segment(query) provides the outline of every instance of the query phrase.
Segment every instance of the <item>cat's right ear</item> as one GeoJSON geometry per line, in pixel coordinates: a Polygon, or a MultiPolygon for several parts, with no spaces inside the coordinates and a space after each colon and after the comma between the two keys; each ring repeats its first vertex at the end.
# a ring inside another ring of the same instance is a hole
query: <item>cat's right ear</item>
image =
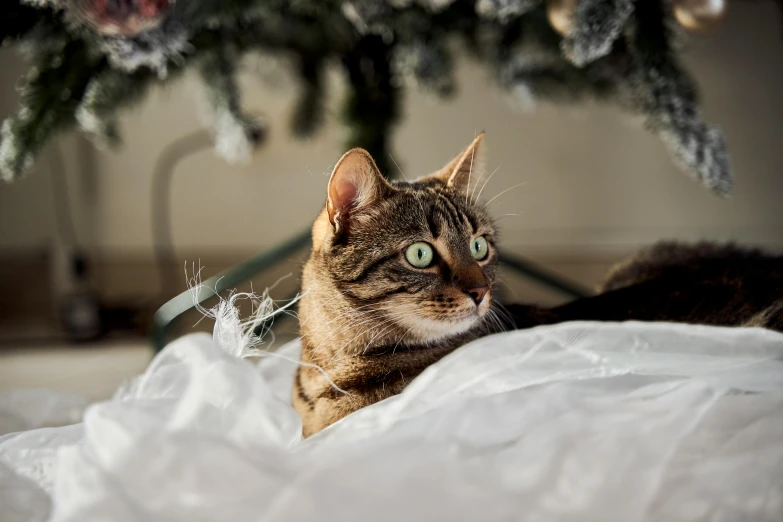
{"type": "Polygon", "coordinates": [[[383,178],[372,157],[368,152],[360,148],[355,148],[345,153],[337,163],[331,175],[328,188],[327,211],[329,220],[337,233],[345,229],[352,213],[358,212],[378,201],[392,189],[391,185],[383,178]]]}
{"type": "Polygon", "coordinates": [[[483,177],[486,157],[486,148],[484,145],[484,138],[485,134],[482,130],[467,148],[444,167],[438,171],[423,178],[421,180],[436,179],[440,181],[448,187],[452,187],[461,192],[467,192],[471,183],[476,183],[479,179],[483,177]]]}

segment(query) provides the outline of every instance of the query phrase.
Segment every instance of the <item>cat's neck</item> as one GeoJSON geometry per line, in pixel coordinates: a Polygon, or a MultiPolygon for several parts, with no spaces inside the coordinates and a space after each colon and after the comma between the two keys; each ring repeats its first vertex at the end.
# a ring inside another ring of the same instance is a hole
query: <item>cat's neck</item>
{"type": "Polygon", "coordinates": [[[403,334],[384,317],[382,312],[368,305],[358,306],[327,281],[308,276],[306,269],[302,288],[306,293],[300,301],[300,333],[302,337],[303,357],[315,364],[332,366],[342,361],[367,352],[374,352],[383,346],[391,344],[406,345],[403,334]]]}

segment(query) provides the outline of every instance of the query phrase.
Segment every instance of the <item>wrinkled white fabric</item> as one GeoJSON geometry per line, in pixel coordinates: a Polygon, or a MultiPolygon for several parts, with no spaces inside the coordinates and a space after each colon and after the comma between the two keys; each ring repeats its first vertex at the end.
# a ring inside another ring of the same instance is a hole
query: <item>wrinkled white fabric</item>
{"type": "Polygon", "coordinates": [[[0,436],[10,433],[29,430],[44,427],[63,426],[79,422],[88,404],[85,398],[76,394],[42,388],[33,388],[29,389],[0,390],[0,436]]]}
{"type": "MultiPolygon", "coordinates": [[[[310,521],[436,521],[517,520],[534,521],[779,521],[783,512],[783,335],[760,329],[735,329],[667,324],[570,323],[490,336],[466,345],[428,369],[397,396],[357,412],[307,440],[301,439],[299,418],[288,402],[295,364],[278,357],[264,357],[257,367],[226,352],[218,337],[195,334],[171,343],[136,381],[110,401],[91,406],[80,425],[10,435],[0,439],[0,500],[30,509],[30,521],[49,508],[47,490],[52,494],[50,517],[55,521],[223,521],[227,520],[310,521]],[[44,461],[56,450],[57,459],[46,478],[32,472],[37,456],[44,461]]],[[[284,347],[282,355],[296,360],[298,343],[284,347]]]]}

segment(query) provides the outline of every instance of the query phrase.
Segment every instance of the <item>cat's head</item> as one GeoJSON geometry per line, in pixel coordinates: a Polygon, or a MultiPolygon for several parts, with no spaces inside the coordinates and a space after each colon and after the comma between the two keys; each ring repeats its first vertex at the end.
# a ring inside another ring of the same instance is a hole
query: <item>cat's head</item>
{"type": "Polygon", "coordinates": [[[313,227],[313,259],[317,260],[317,278],[328,278],[332,291],[341,293],[340,300],[362,311],[374,310],[376,320],[385,322],[386,331],[393,330],[410,342],[433,342],[464,332],[480,323],[490,310],[497,257],[495,228],[484,208],[475,201],[476,182],[482,177],[483,133],[471,145],[441,170],[411,182],[401,181],[389,182],[380,174],[372,157],[364,150],[354,149],[346,153],[335,166],[329,182],[326,206],[313,227]]]}

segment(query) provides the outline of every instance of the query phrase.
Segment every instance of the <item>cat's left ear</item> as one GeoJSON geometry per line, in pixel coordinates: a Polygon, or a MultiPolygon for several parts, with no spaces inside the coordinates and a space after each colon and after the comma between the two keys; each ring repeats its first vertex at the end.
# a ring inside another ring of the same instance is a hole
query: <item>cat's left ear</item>
{"type": "Polygon", "coordinates": [[[474,183],[483,176],[485,172],[486,154],[486,148],[484,142],[485,133],[482,131],[467,148],[444,167],[426,178],[435,178],[440,180],[449,187],[453,187],[462,192],[467,191],[469,186],[474,183]]]}
{"type": "Polygon", "coordinates": [[[368,152],[360,148],[355,148],[345,153],[335,166],[330,179],[328,188],[327,211],[330,222],[336,231],[345,230],[351,215],[362,211],[388,194],[393,188],[383,177],[372,157],[368,152]]]}

